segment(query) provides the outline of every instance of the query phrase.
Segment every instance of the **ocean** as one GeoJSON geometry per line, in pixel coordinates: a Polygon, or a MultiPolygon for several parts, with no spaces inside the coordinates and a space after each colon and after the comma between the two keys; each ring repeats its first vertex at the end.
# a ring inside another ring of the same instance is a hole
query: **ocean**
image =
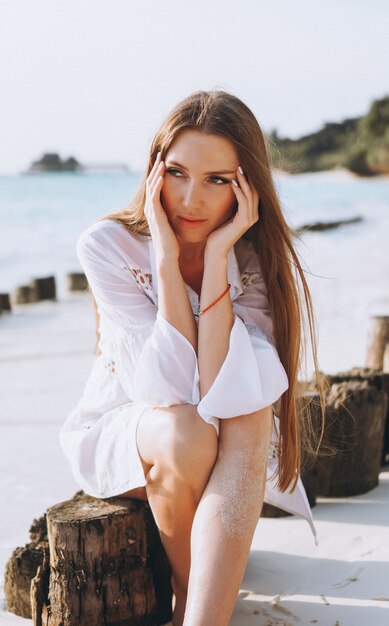
{"type": "MultiPolygon", "coordinates": [[[[315,308],[319,339],[319,360],[322,371],[335,372],[364,363],[370,315],[389,314],[389,259],[388,250],[389,218],[389,178],[359,179],[344,171],[294,175],[275,173],[275,182],[287,221],[294,227],[318,221],[331,221],[359,216],[363,218],[361,222],[342,226],[335,230],[303,233],[295,245],[303,261],[315,308]]],[[[59,299],[66,296],[66,273],[81,270],[75,251],[77,238],[88,225],[109,212],[126,206],[134,195],[140,182],[140,176],[136,174],[69,174],[4,175],[0,177],[0,292],[11,292],[16,286],[26,284],[33,278],[55,275],[59,299]]]]}

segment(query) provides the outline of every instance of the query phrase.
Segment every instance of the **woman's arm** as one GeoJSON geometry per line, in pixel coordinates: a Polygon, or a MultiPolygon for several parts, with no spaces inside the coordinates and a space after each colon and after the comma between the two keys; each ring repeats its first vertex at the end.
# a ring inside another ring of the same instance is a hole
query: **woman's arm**
{"type": "MultiPolygon", "coordinates": [[[[214,302],[227,286],[227,262],[229,250],[236,242],[258,219],[258,194],[252,183],[248,181],[240,167],[236,171],[238,183],[233,179],[232,186],[238,201],[238,208],[236,214],[225,224],[218,228],[208,237],[205,254],[205,263],[201,295],[201,309],[214,302]]],[[[200,398],[204,397],[212,386],[228,353],[231,330],[234,324],[234,315],[230,298],[228,294],[203,315],[199,316],[198,341],[198,364],[200,379],[200,398]]]]}
{"type": "Polygon", "coordinates": [[[159,310],[163,317],[183,335],[188,339],[197,354],[197,328],[193,313],[184,282],[179,266],[178,260],[173,256],[167,256],[157,262],[158,282],[158,300],[159,310]]]}
{"type": "MultiPolygon", "coordinates": [[[[228,293],[219,302],[203,315],[199,316],[198,343],[198,363],[200,379],[200,398],[204,397],[212,385],[228,353],[230,333],[233,325],[234,316],[230,297],[228,293]]],[[[227,288],[227,254],[217,251],[206,249],[204,270],[200,303],[201,310],[216,300],[221,293],[227,288]]]]}
{"type": "Polygon", "coordinates": [[[197,354],[197,329],[184,281],[179,266],[179,248],[176,236],[168,221],[167,216],[161,204],[161,191],[164,180],[165,164],[161,159],[161,153],[158,152],[155,162],[147,179],[146,186],[146,198],[145,211],[154,245],[158,278],[158,308],[161,315],[190,342],[197,354]]]}

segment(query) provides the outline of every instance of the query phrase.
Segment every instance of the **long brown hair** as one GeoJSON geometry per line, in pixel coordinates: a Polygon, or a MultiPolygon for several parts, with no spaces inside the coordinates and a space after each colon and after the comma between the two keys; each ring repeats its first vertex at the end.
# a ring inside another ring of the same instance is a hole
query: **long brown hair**
{"type": "MultiPolygon", "coordinates": [[[[277,414],[280,420],[278,487],[283,491],[291,484],[295,487],[301,468],[301,448],[312,451],[313,429],[308,406],[297,409],[298,389],[298,373],[309,340],[320,396],[323,415],[324,401],[323,383],[318,369],[313,309],[310,294],[301,264],[292,243],[295,234],[285,221],[274,184],[265,140],[257,119],[249,108],[238,98],[222,90],[195,92],[180,102],[169,114],[152,140],[147,168],[138,192],[128,207],[121,211],[107,215],[103,219],[113,219],[123,224],[130,233],[150,235],[144,211],[146,195],[146,181],[159,150],[163,159],[180,132],[189,129],[223,136],[234,145],[242,168],[259,192],[259,220],[242,237],[252,242],[258,257],[267,290],[274,331],[276,349],[288,377],[289,387],[282,395],[277,407],[277,414]]],[[[97,341],[99,324],[97,307],[94,300],[97,326],[97,341]]]]}

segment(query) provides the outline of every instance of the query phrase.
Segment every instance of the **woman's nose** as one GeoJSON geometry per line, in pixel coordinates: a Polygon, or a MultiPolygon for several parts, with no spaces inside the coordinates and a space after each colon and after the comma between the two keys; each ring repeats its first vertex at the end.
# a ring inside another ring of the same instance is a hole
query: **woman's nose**
{"type": "Polygon", "coordinates": [[[197,183],[193,181],[194,182],[188,182],[183,192],[183,204],[185,208],[191,210],[195,211],[201,208],[204,204],[202,191],[197,183]]]}

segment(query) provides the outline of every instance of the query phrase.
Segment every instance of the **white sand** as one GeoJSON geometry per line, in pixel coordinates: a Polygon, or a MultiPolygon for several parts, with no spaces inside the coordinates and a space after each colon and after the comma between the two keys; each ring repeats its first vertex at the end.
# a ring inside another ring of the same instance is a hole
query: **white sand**
{"type": "MultiPolygon", "coordinates": [[[[86,294],[61,294],[59,303],[45,302],[33,305],[18,306],[12,314],[0,316],[0,378],[3,392],[0,396],[0,508],[0,567],[2,588],[5,563],[14,548],[29,542],[28,529],[33,518],[42,515],[49,506],[71,497],[78,489],[58,443],[58,431],[68,412],[78,401],[93,361],[94,333],[92,308],[86,294]]],[[[298,518],[263,519],[258,524],[240,594],[230,626],[277,626],[318,624],[324,626],[381,626],[389,624],[389,471],[381,473],[379,487],[362,496],[342,499],[321,499],[313,511],[320,543],[316,548],[308,524],[298,518]]],[[[5,611],[4,592],[0,591],[0,624],[32,624],[31,620],[19,618],[5,611]]]]}

